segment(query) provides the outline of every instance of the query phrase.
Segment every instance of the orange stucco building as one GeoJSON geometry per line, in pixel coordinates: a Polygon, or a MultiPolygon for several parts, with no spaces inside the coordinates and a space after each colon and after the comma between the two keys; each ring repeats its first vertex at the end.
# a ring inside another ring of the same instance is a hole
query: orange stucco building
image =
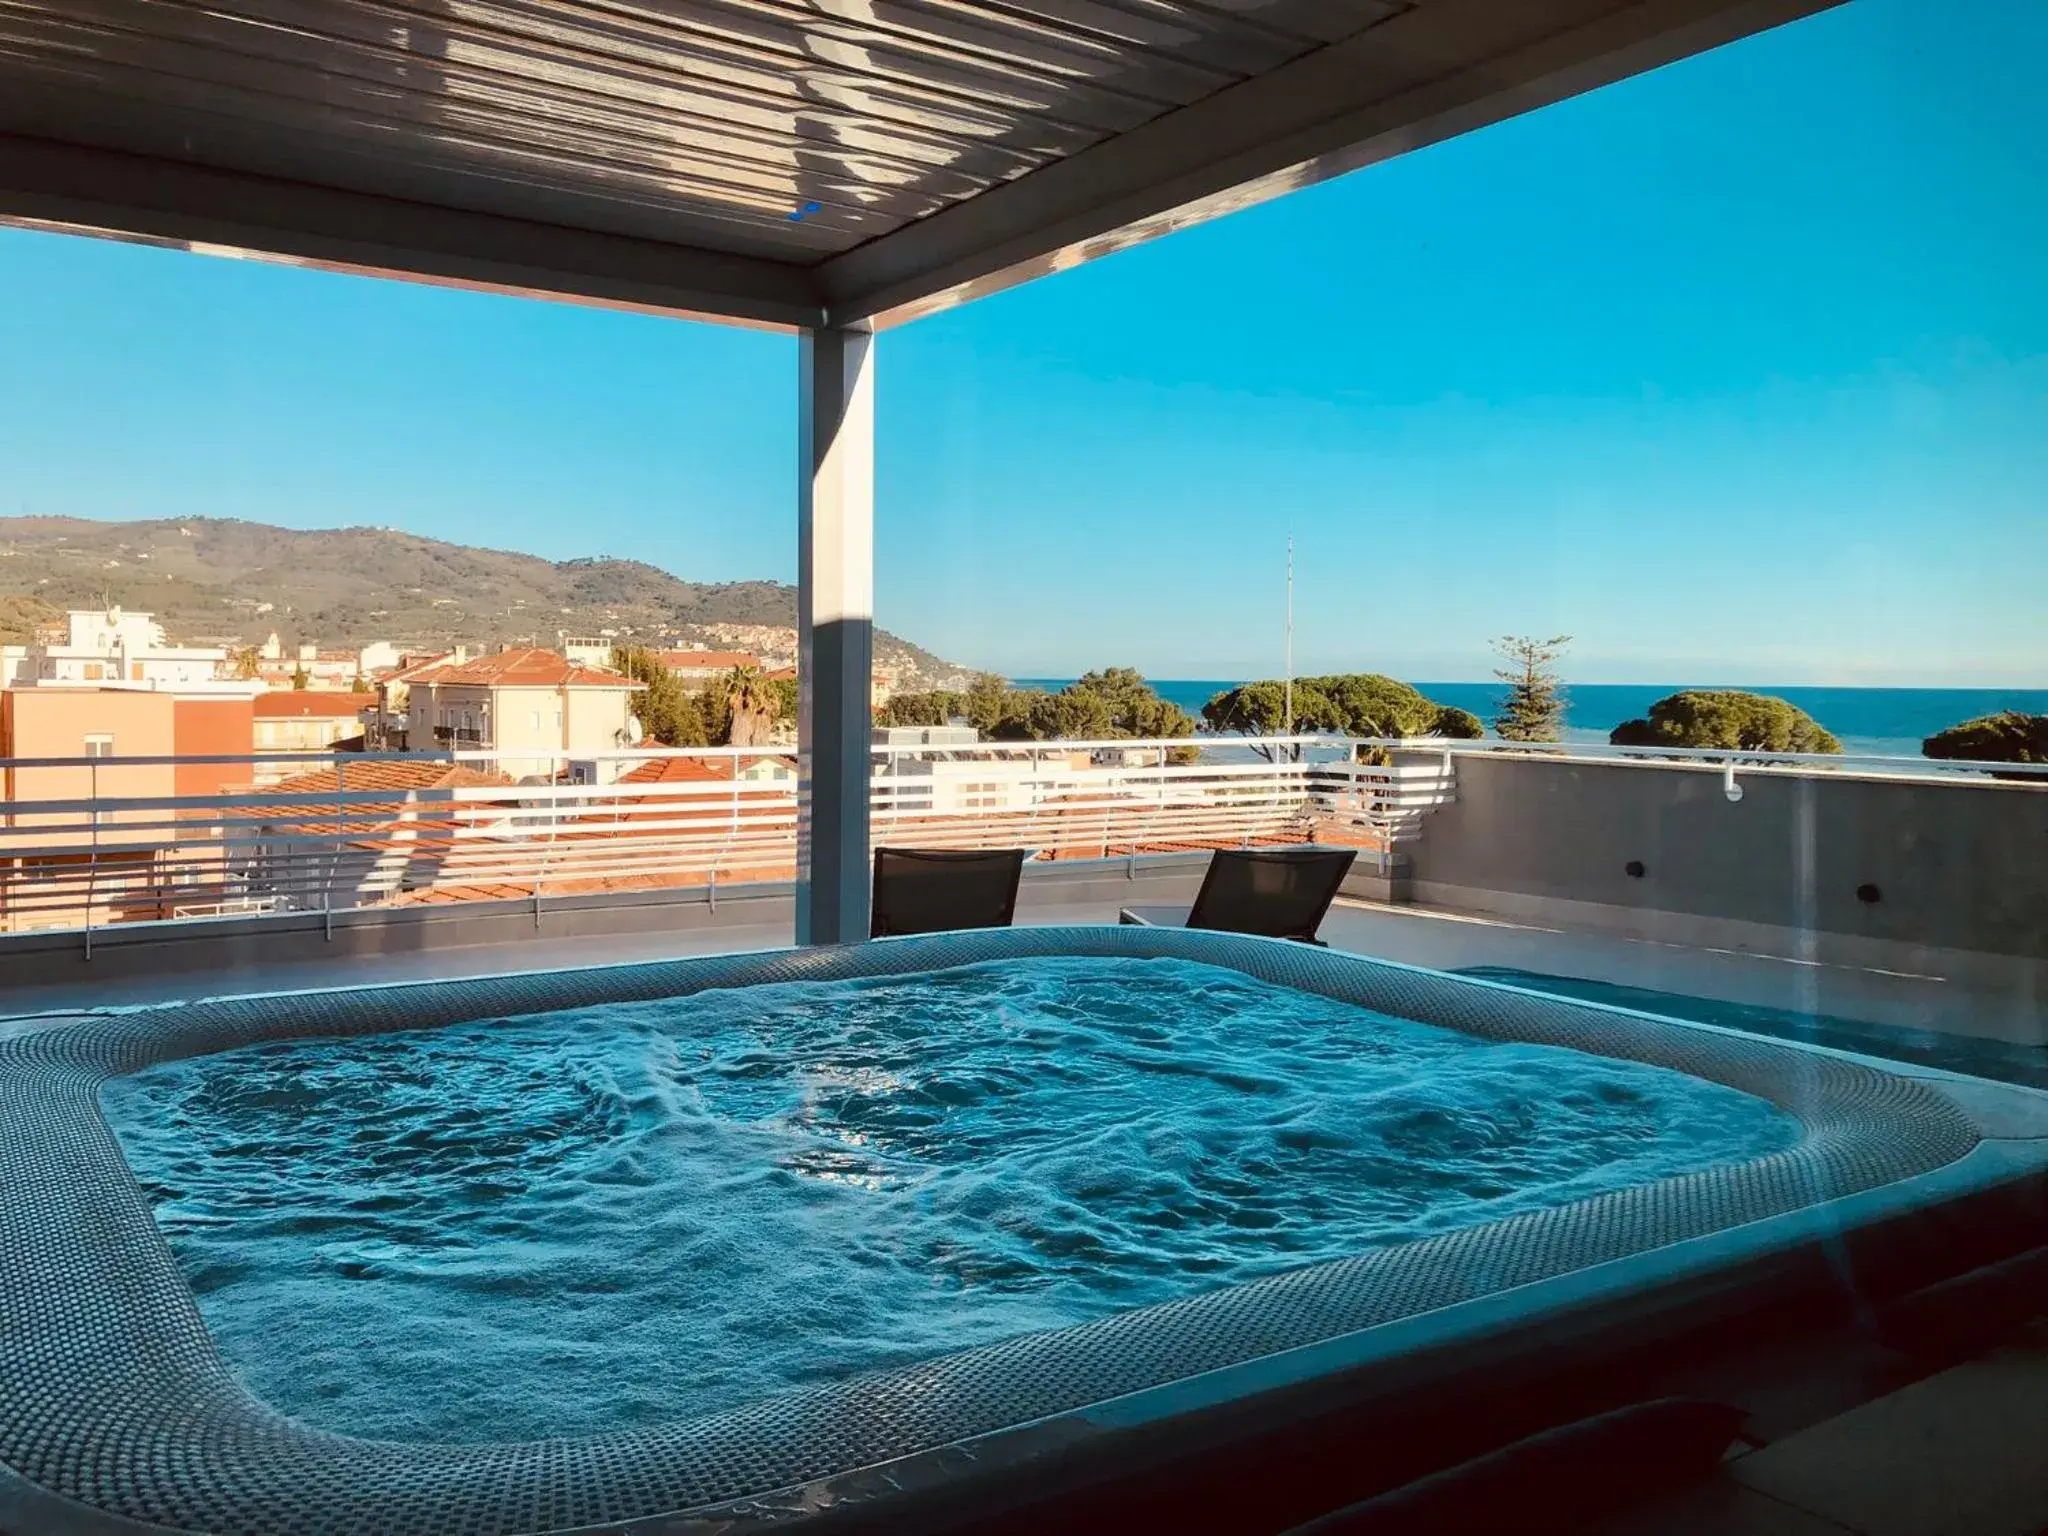
{"type": "Polygon", "coordinates": [[[140,759],[251,753],[251,702],[246,698],[189,698],[154,690],[21,688],[0,690],[0,864],[7,866],[0,884],[0,930],[108,922],[169,915],[163,891],[168,876],[187,884],[219,856],[216,839],[196,825],[188,836],[173,810],[118,802],[220,793],[248,781],[250,769],[244,764],[147,762],[140,759]],[[96,814],[62,803],[88,801],[115,802],[96,814]],[[21,759],[71,758],[59,766],[21,766],[21,759]]]}

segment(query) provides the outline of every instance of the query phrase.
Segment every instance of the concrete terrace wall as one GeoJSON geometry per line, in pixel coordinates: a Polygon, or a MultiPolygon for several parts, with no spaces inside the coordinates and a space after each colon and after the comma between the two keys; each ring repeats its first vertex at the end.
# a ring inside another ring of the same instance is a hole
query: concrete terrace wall
{"type": "Polygon", "coordinates": [[[1730,803],[1720,767],[1469,755],[1456,759],[1456,801],[1428,816],[1412,852],[1414,891],[1419,901],[1517,920],[1600,928],[1646,939],[1783,954],[1827,963],[1935,971],[2042,1006],[2048,964],[2048,787],[2009,783],[1886,779],[1838,773],[1736,772],[1743,798],[1730,803]],[[1860,899],[1863,886],[1875,886],[1879,900],[1860,899]]]}

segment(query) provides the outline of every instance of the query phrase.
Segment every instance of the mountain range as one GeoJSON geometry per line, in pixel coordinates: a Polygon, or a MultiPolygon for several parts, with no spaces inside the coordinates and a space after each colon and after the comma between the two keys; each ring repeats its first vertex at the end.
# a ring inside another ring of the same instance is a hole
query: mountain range
{"type": "MultiPolygon", "coordinates": [[[[553,646],[561,635],[613,634],[623,642],[652,645],[722,642],[739,625],[794,632],[797,589],[770,581],[690,582],[646,562],[605,557],[554,562],[527,554],[445,542],[383,527],[298,530],[241,520],[201,519],[113,522],[61,517],[0,517],[0,640],[19,642],[39,623],[69,608],[114,606],[151,612],[176,644],[256,645],[274,631],[285,643],[351,650],[380,639],[417,652],[514,642],[553,646]]],[[[899,686],[952,686],[968,671],[886,631],[876,630],[875,660],[899,673],[899,686]]]]}

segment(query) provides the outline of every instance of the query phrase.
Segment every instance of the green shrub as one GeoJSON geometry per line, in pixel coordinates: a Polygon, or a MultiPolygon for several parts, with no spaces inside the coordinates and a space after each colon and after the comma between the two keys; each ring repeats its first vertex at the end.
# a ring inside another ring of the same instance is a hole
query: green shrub
{"type": "Polygon", "coordinates": [[[991,740],[1087,739],[1185,737],[1194,734],[1195,720],[1176,705],[1163,699],[1134,669],[1112,667],[1089,673],[1059,692],[1014,688],[996,674],[978,674],[965,694],[942,691],[896,695],[876,715],[882,725],[941,725],[961,715],[991,740]]]}
{"type": "Polygon", "coordinates": [[[2027,764],[2048,763],[2048,715],[2031,715],[2016,711],[2006,711],[1960,723],[1924,740],[1922,754],[1931,759],[2022,763],[2027,764]]]}
{"type": "Polygon", "coordinates": [[[1484,735],[1484,725],[1480,718],[1471,711],[1449,706],[1441,706],[1438,711],[1429,734],[1450,739],[1478,739],[1484,735]]]}
{"type": "Polygon", "coordinates": [[[1688,690],[1673,694],[1652,705],[1646,718],[1625,721],[1610,732],[1610,745],[1632,747],[1835,754],[1842,752],[1841,743],[1803,711],[1781,698],[1734,690],[1688,690]]]}
{"type": "MultiPolygon", "coordinates": [[[[1469,712],[1436,704],[1410,685],[1380,674],[1337,674],[1296,679],[1293,690],[1294,726],[1297,731],[1328,731],[1357,736],[1408,737],[1435,735],[1472,739],[1484,733],[1479,719],[1469,712]]],[[[1215,730],[1253,735],[1280,734],[1286,724],[1285,683],[1277,680],[1261,680],[1215,695],[1202,709],[1203,716],[1215,730]]]]}

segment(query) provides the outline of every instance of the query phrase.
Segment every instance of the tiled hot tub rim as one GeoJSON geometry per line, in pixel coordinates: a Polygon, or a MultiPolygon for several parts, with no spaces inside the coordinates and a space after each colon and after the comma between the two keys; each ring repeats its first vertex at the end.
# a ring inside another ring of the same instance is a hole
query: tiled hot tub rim
{"type": "Polygon", "coordinates": [[[0,1356],[0,1460],[40,1488],[134,1522],[223,1531],[490,1533],[575,1528],[718,1504],[890,1459],[1908,1178],[1961,1159],[1979,1139],[1966,1116],[1927,1085],[1832,1056],[1301,946],[1185,930],[1091,927],[999,930],[847,947],[213,1002],[97,1017],[0,1041],[0,1185],[14,1192],[0,1218],[12,1262],[0,1277],[0,1334],[23,1343],[0,1356]],[[1778,1154],[1608,1194],[1067,1328],[796,1392],[703,1418],[582,1439],[484,1447],[361,1442],[300,1427],[244,1394],[229,1376],[96,1102],[101,1080],[160,1061],[265,1041],[367,1033],[773,982],[916,973],[1000,958],[1095,954],[1195,960],[1492,1038],[1562,1045],[1678,1069],[1771,1099],[1800,1120],[1800,1142],[1778,1154]]]}

